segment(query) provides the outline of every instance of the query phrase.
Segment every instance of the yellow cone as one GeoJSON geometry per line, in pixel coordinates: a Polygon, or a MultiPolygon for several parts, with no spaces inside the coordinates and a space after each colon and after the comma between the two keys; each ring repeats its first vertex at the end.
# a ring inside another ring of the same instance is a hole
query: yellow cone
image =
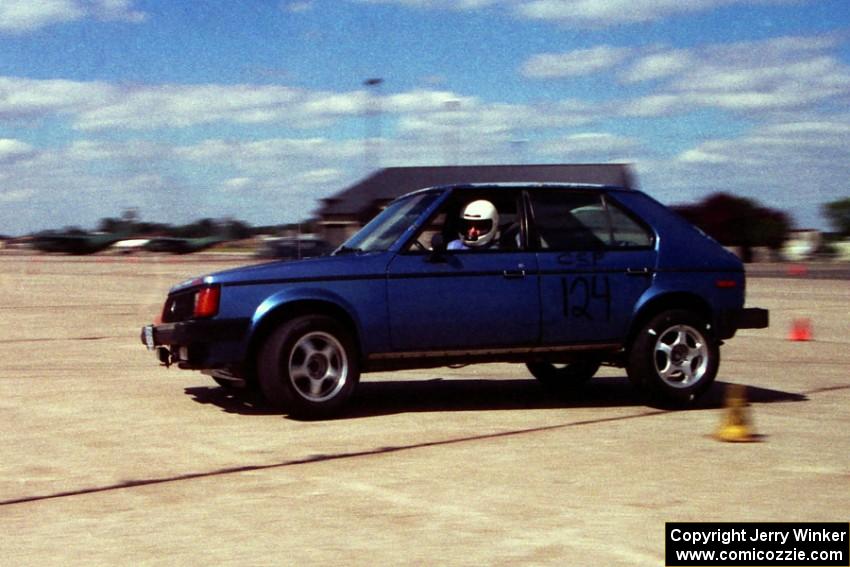
{"type": "Polygon", "coordinates": [[[728,442],[750,442],[757,441],[758,437],[751,430],[751,421],[749,415],[748,405],[745,394],[745,387],[738,384],[729,384],[726,389],[726,399],[725,404],[726,412],[720,426],[715,435],[716,439],[728,442]]]}

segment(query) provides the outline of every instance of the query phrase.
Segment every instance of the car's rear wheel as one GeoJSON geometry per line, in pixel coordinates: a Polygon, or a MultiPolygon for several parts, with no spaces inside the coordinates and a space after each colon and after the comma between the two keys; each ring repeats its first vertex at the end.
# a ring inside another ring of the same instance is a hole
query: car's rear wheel
{"type": "Polygon", "coordinates": [[[531,374],[542,383],[548,386],[559,387],[565,387],[574,386],[585,382],[592,378],[598,370],[600,366],[600,362],[596,360],[582,360],[564,364],[557,364],[545,361],[527,363],[526,365],[531,374]]]}
{"type": "Polygon", "coordinates": [[[662,312],[651,319],[638,333],[629,350],[627,370],[630,379],[660,401],[680,405],[692,402],[709,388],[715,379],[719,365],[719,346],[709,327],[702,318],[687,310],[675,309],[662,312]]]}
{"type": "Polygon", "coordinates": [[[333,416],[343,407],[353,393],[359,378],[359,368],[353,341],[348,331],[334,319],[319,315],[310,315],[293,319],[275,330],[268,338],[260,349],[258,360],[258,376],[261,389],[266,399],[271,403],[287,411],[291,416],[303,419],[319,419],[333,416]]]}

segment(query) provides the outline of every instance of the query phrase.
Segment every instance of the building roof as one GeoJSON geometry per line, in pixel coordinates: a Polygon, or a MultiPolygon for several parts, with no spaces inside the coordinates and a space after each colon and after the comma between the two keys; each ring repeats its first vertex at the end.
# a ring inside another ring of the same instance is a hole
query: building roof
{"type": "Polygon", "coordinates": [[[421,188],[459,183],[537,182],[588,183],[633,188],[635,184],[629,166],[624,164],[556,164],[552,165],[497,165],[463,166],[397,167],[382,169],[352,186],[328,198],[322,199],[323,204],[317,212],[321,217],[338,216],[358,216],[373,209],[375,202],[386,201],[421,188]]]}

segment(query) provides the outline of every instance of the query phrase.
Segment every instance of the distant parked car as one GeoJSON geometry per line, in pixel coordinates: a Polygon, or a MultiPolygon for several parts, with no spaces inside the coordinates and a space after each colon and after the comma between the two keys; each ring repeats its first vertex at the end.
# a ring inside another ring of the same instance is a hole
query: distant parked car
{"type": "Polygon", "coordinates": [[[270,258],[286,260],[295,260],[320,256],[332,252],[335,248],[326,241],[317,237],[281,237],[269,239],[263,242],[257,252],[257,256],[263,258],[270,258]]]}
{"type": "Polygon", "coordinates": [[[744,307],[745,275],[741,261],[689,223],[641,191],[599,186],[507,184],[503,185],[458,185],[425,189],[400,197],[330,256],[295,262],[278,262],[223,271],[181,283],[170,290],[159,323],[142,328],[142,340],[164,364],[205,371],[221,384],[258,387],[269,402],[300,418],[323,418],[339,413],[354,392],[361,372],[465,363],[503,361],[523,363],[543,383],[557,387],[590,379],[602,364],[624,367],[633,383],[664,403],[688,404],[709,388],[719,369],[719,345],[742,328],[766,328],[768,311],[744,307]]]}
{"type": "Polygon", "coordinates": [[[178,254],[189,254],[199,252],[213,247],[219,244],[229,241],[229,238],[221,235],[211,235],[211,236],[192,238],[170,237],[152,237],[144,244],[143,249],[150,252],[178,254]]]}

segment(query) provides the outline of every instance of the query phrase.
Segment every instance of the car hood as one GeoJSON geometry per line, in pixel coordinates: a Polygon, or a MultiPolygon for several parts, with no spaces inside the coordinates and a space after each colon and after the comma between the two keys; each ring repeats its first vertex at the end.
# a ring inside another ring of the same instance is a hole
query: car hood
{"type": "Polygon", "coordinates": [[[307,281],[315,279],[342,279],[379,276],[385,274],[390,255],[386,252],[374,253],[350,254],[334,256],[326,256],[294,261],[281,261],[240,267],[212,273],[202,277],[183,282],[173,288],[172,292],[202,284],[241,285],[253,283],[262,283],[290,281],[307,281]]]}

